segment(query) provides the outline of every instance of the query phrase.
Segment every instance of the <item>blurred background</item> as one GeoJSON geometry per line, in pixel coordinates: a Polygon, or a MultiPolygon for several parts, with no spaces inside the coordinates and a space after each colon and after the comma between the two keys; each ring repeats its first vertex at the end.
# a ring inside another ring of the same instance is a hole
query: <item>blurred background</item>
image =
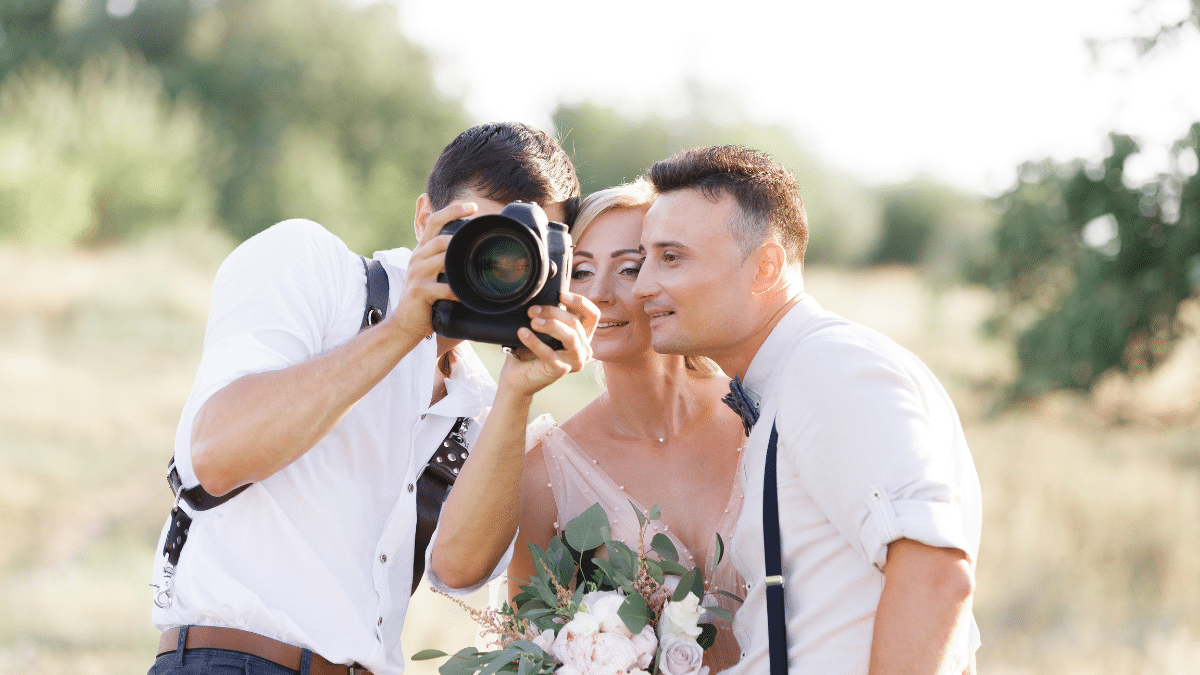
{"type": "MultiPolygon", "coordinates": [[[[154,544],[172,500],[162,478],[179,413],[198,364],[213,274],[238,242],[286,217],[316,219],[361,253],[412,244],[412,207],[439,149],[470,123],[517,118],[553,131],[575,159],[586,192],[634,178],[656,160],[697,145],[738,143],[769,152],[798,175],[813,226],[805,285],[826,307],[881,330],[925,359],[948,387],[960,411],[984,489],[985,518],[975,611],[983,633],[980,673],[1200,673],[1200,0],[1015,0],[1005,3],[858,0],[836,3],[629,1],[595,3],[404,0],[0,0],[0,673],[142,673],[152,664],[155,641],[148,584],[154,544]]],[[[421,588],[403,635],[406,652],[471,645],[474,627],[465,610],[421,588]]],[[[564,419],[600,390],[586,370],[539,395],[535,411],[564,419]]],[[[493,347],[479,347],[492,369],[501,361],[493,347]]],[[[438,662],[421,662],[408,672],[433,673],[438,662]]]]}

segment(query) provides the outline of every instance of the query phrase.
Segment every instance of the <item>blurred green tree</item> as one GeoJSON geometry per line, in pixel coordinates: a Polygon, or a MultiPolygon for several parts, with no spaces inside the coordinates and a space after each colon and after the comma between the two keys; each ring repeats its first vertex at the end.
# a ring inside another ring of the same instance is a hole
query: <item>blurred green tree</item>
{"type": "MultiPolygon", "coordinates": [[[[80,87],[82,70],[130,52],[156,72],[170,103],[199,113],[204,125],[201,177],[189,184],[215,195],[213,213],[203,218],[213,220],[243,239],[284,218],[305,217],[319,221],[361,252],[411,243],[413,202],[423,190],[425,175],[443,146],[468,123],[460,102],[437,93],[427,56],[399,32],[395,5],[384,1],[362,6],[331,0],[0,0],[0,83],[15,76],[54,78],[55,68],[80,87]]],[[[127,121],[131,133],[139,132],[136,118],[127,121]]],[[[61,103],[79,105],[83,97],[67,98],[61,103]]]]}
{"type": "Polygon", "coordinates": [[[1004,210],[996,234],[996,253],[992,280],[1003,301],[991,324],[993,329],[1015,335],[1020,372],[1013,394],[1027,396],[1058,388],[1088,389],[1100,375],[1114,367],[1126,372],[1141,372],[1162,363],[1179,331],[1176,318],[1180,302],[1200,290],[1200,176],[1196,159],[1200,144],[1200,123],[1174,147],[1177,170],[1142,185],[1131,185],[1125,174],[1126,162],[1140,149],[1132,137],[1111,135],[1111,154],[1097,167],[1077,161],[1064,165],[1042,162],[1023,165],[1017,185],[1000,199],[1004,210]]]}
{"type": "Polygon", "coordinates": [[[163,93],[158,73],[119,52],[87,63],[73,80],[44,64],[31,64],[0,83],[0,236],[46,246],[97,245],[124,240],[155,228],[203,220],[211,215],[212,193],[206,180],[204,154],[208,133],[195,106],[171,103],[163,93]]]}
{"type": "MultiPolygon", "coordinates": [[[[1011,393],[1022,398],[1056,388],[1088,390],[1101,375],[1113,368],[1133,374],[1155,368],[1165,359],[1179,333],[1177,317],[1180,304],[1200,291],[1200,126],[1197,122],[1173,148],[1174,168],[1141,185],[1134,184],[1125,173],[1126,162],[1140,150],[1136,140],[1126,135],[1110,134],[1110,155],[1095,167],[1078,160],[1061,166],[1048,161],[1023,164],[1017,184],[999,200],[1003,212],[996,233],[991,279],[1002,301],[990,324],[991,330],[1015,336],[1020,372],[1011,393]]],[[[1129,39],[1142,55],[1171,44],[1181,32],[1200,28],[1200,0],[1191,0],[1189,12],[1149,35],[1129,39]]],[[[1103,50],[1114,41],[1090,41],[1093,50],[1103,50]]]]}

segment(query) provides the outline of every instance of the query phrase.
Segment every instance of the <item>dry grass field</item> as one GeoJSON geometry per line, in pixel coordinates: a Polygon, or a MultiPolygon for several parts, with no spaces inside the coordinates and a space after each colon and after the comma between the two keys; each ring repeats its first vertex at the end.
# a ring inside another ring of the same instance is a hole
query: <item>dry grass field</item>
{"type": "MultiPolygon", "coordinates": [[[[986,514],[975,607],[984,638],[978,668],[984,675],[1051,674],[1191,674],[1200,670],[1200,345],[1193,335],[1165,371],[1145,380],[1110,379],[1091,397],[1059,395],[997,412],[996,392],[1013,370],[1007,345],[982,340],[975,328],[990,309],[991,296],[977,289],[929,288],[909,270],[889,269],[855,273],[816,269],[807,274],[808,288],[825,306],[883,331],[924,358],[942,378],[959,406],[983,484],[986,514]]],[[[150,624],[149,572],[153,546],[171,499],[162,477],[178,415],[198,362],[212,276],[231,244],[216,235],[179,231],[126,248],[89,252],[52,252],[0,246],[0,673],[135,674],[149,668],[157,636],[150,624]]],[[[414,599],[404,637],[406,652],[434,646],[449,651],[471,643],[474,628],[463,610],[422,588],[414,599]]],[[[596,392],[595,380],[581,373],[541,394],[535,406],[562,419],[596,392]]],[[[413,663],[410,673],[433,673],[437,662],[413,663]]]]}

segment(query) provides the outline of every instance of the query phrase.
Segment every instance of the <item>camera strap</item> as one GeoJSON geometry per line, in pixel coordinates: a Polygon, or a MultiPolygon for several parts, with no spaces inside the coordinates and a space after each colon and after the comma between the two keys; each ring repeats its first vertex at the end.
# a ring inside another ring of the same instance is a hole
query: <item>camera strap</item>
{"type": "MultiPolygon", "coordinates": [[[[471,419],[460,417],[422,471],[418,480],[416,494],[417,525],[414,552],[414,568],[412,592],[416,590],[423,575],[425,552],[436,527],[442,504],[468,455],[465,437],[471,419]]],[[[162,586],[153,585],[156,589],[154,601],[160,607],[169,606],[172,598],[171,580],[193,519],[179,504],[183,501],[193,512],[206,511],[227,502],[248,488],[250,484],[242,485],[221,496],[213,496],[200,485],[185,489],[172,456],[168,463],[167,482],[175,498],[170,524],[162,553],[167,559],[162,586]]],[[[367,294],[360,332],[381,322],[386,315],[390,290],[389,278],[380,261],[361,256],[366,276],[367,294]]]]}

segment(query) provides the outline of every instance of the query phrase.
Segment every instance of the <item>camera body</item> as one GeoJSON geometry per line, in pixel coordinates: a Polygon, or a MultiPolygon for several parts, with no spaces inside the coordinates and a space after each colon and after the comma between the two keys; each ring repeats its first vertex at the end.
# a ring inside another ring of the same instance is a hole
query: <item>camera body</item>
{"type": "MultiPolygon", "coordinates": [[[[499,214],[456,220],[445,225],[440,233],[452,235],[445,254],[445,272],[437,278],[448,284],[459,301],[439,300],[434,303],[432,321],[435,331],[443,337],[472,340],[518,348],[517,329],[532,327],[526,310],[533,305],[559,305],[561,293],[569,288],[571,261],[571,238],[565,224],[549,220],[541,207],[534,203],[517,201],[506,205],[499,214]]],[[[556,350],[563,346],[557,339],[535,332],[541,340],[556,350]]]]}

